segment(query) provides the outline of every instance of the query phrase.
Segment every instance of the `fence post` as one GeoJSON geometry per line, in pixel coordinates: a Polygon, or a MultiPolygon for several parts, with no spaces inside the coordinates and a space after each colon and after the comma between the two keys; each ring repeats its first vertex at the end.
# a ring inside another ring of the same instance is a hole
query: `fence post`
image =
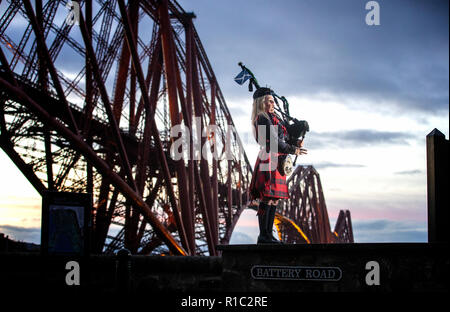
{"type": "Polygon", "coordinates": [[[128,249],[122,248],[117,252],[116,257],[116,283],[117,291],[121,293],[129,293],[130,289],[130,285],[131,263],[131,253],[128,249]]]}
{"type": "Polygon", "coordinates": [[[449,185],[448,181],[449,177],[448,171],[449,141],[445,139],[445,135],[436,128],[426,136],[427,160],[427,186],[428,208],[428,243],[439,242],[449,242],[450,225],[449,214],[449,185]]]}

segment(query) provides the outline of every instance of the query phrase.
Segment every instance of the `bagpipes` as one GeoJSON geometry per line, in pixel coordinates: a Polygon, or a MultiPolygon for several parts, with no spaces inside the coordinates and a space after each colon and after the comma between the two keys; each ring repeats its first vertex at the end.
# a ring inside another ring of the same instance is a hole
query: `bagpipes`
{"type": "MultiPolygon", "coordinates": [[[[271,90],[275,103],[275,114],[285,127],[288,133],[288,137],[287,143],[291,145],[298,146],[299,142],[303,141],[306,134],[309,130],[308,122],[304,120],[299,120],[291,116],[289,112],[289,103],[285,97],[277,95],[273,90],[271,90]],[[278,100],[282,101],[282,109],[280,106],[278,100]]],[[[243,69],[234,79],[238,84],[243,85],[249,79],[249,87],[248,85],[249,92],[253,92],[253,87],[259,90],[260,86],[254,74],[240,62],[237,64],[243,69]]],[[[280,164],[279,170],[282,175],[290,175],[296,162],[298,156],[297,154],[293,163],[289,155],[286,155],[286,157],[282,157],[280,164]]]]}

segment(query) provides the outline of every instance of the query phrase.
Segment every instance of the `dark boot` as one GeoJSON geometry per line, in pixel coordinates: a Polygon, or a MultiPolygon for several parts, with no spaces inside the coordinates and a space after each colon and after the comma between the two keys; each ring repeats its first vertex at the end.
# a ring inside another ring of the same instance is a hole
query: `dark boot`
{"type": "Polygon", "coordinates": [[[267,225],[267,229],[268,235],[272,242],[273,243],[277,243],[282,244],[282,242],[276,239],[273,235],[273,227],[275,216],[277,206],[273,205],[271,205],[268,210],[269,214],[268,224],[267,225]]]}
{"type": "Polygon", "coordinates": [[[260,244],[272,243],[272,241],[267,230],[268,227],[269,217],[270,206],[263,202],[260,202],[258,213],[259,228],[260,232],[258,238],[257,243],[260,244]]]}

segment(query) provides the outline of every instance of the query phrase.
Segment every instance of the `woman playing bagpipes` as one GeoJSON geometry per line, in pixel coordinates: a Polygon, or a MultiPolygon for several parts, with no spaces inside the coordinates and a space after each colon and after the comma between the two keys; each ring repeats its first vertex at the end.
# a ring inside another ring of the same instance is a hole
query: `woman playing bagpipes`
{"type": "Polygon", "coordinates": [[[276,208],[280,199],[288,199],[289,195],[286,180],[286,176],[280,166],[280,160],[288,154],[301,155],[308,153],[305,149],[301,148],[303,141],[298,141],[297,145],[291,145],[287,143],[289,135],[283,122],[279,120],[274,111],[274,99],[272,95],[272,90],[268,88],[258,88],[253,95],[253,107],[251,119],[255,137],[261,147],[253,172],[250,188],[250,195],[252,200],[259,200],[259,207],[257,213],[260,231],[257,242],[258,244],[265,243],[280,243],[273,235],[273,225],[275,216],[276,208]]]}

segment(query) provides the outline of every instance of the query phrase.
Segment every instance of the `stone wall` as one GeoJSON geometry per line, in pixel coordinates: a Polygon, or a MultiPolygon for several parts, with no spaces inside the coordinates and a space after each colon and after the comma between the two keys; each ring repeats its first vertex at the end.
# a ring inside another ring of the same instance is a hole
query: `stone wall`
{"type": "Polygon", "coordinates": [[[40,291],[87,292],[99,294],[176,292],[181,293],[261,292],[274,293],[313,292],[374,292],[417,291],[449,291],[449,244],[408,243],[404,244],[389,243],[387,244],[328,244],[306,245],[238,245],[218,246],[223,256],[217,257],[195,257],[128,256],[124,257],[97,255],[81,258],[66,256],[42,256],[38,253],[0,253],[0,286],[10,292],[27,292],[40,291]],[[70,261],[76,261],[79,266],[80,285],[67,285],[66,279],[73,273],[73,267],[66,267],[70,261]]]}
{"type": "Polygon", "coordinates": [[[449,262],[448,244],[407,243],[390,243],[384,244],[373,243],[369,244],[324,244],[302,245],[240,245],[221,246],[223,261],[223,289],[227,291],[264,292],[347,292],[381,291],[385,292],[398,291],[443,291],[449,288],[449,262]]]}

